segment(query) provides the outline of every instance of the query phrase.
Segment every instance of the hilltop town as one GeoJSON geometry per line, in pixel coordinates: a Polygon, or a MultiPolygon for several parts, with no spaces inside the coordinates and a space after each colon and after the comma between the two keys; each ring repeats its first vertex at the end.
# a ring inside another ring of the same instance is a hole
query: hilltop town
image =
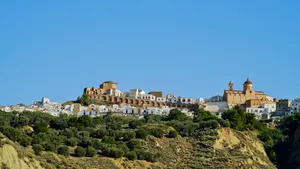
{"type": "Polygon", "coordinates": [[[91,117],[96,117],[105,115],[108,111],[123,116],[134,116],[141,119],[146,114],[151,114],[166,115],[173,109],[177,108],[189,116],[193,116],[193,111],[197,109],[203,109],[210,112],[215,115],[221,117],[222,112],[232,108],[236,105],[240,105],[246,113],[253,113],[258,120],[276,119],[285,116],[291,115],[291,114],[300,110],[300,99],[295,99],[291,101],[288,99],[278,99],[268,96],[262,91],[257,91],[252,87],[254,86],[249,78],[244,82],[242,90],[236,90],[232,81],[230,81],[226,90],[224,90],[223,96],[214,96],[210,98],[195,98],[179,96],[172,94],[163,95],[163,91],[151,91],[147,93],[141,89],[132,89],[127,92],[120,91],[117,87],[117,83],[110,81],[105,81],[97,88],[93,87],[89,88],[84,88],[82,96],[75,101],[71,101],[64,103],[53,102],[48,98],[44,97],[41,101],[36,101],[31,105],[27,106],[22,104],[11,106],[1,106],[0,110],[8,112],[15,111],[19,112],[28,111],[32,112],[35,111],[45,112],[55,116],[57,116],[61,113],[65,113],[69,115],[74,115],[78,116],[87,115],[91,117]]]}

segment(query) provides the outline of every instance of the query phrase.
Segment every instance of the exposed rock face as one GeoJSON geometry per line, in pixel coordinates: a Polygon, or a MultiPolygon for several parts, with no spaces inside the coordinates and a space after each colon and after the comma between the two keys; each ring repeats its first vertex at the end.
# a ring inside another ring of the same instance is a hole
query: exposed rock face
{"type": "Polygon", "coordinates": [[[6,144],[0,148],[0,165],[4,164],[11,169],[40,169],[42,168],[37,160],[30,160],[26,157],[22,158],[20,158],[20,156],[16,150],[12,145],[6,144]]]}
{"type": "Polygon", "coordinates": [[[230,129],[224,128],[218,131],[220,137],[216,141],[214,147],[216,152],[218,152],[224,156],[228,157],[229,161],[228,168],[251,168],[255,169],[266,168],[275,168],[275,166],[271,163],[266,154],[263,146],[256,136],[253,132],[238,132],[230,129]]]}
{"type": "MultiPolygon", "coordinates": [[[[161,156],[158,162],[154,163],[139,160],[135,161],[131,161],[124,158],[116,159],[98,156],[93,158],[81,158],[69,157],[67,158],[53,153],[45,152],[40,156],[35,156],[32,151],[21,151],[25,148],[18,148],[16,143],[11,143],[15,145],[5,144],[0,150],[0,165],[2,162],[12,169],[26,169],[57,168],[57,166],[64,168],[82,168],[95,169],[99,168],[104,169],[166,169],[187,169],[191,168],[208,169],[271,169],[276,167],[271,163],[266,154],[263,146],[254,133],[250,132],[242,132],[234,131],[231,129],[223,128],[218,130],[208,129],[198,132],[194,138],[182,138],[180,137],[175,139],[167,138],[158,139],[154,137],[149,137],[147,140],[147,146],[144,148],[154,152],[159,152],[161,156]],[[19,153],[25,153],[21,155],[21,157],[19,153]]],[[[296,154],[294,158],[298,157],[296,154]]]]}

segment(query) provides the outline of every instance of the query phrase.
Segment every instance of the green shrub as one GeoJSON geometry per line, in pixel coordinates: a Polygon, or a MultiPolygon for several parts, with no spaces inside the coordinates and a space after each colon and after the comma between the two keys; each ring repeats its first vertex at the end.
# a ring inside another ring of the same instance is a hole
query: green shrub
{"type": "Polygon", "coordinates": [[[98,130],[94,132],[92,136],[96,138],[102,139],[103,137],[108,135],[109,134],[107,130],[105,129],[98,129],[98,130]]]}
{"type": "Polygon", "coordinates": [[[199,123],[199,128],[210,128],[215,129],[219,127],[221,125],[217,122],[219,121],[214,120],[210,120],[208,121],[203,121],[199,123]]]}
{"type": "Polygon", "coordinates": [[[56,150],[55,145],[49,142],[47,142],[43,144],[43,147],[45,151],[50,151],[54,152],[56,150]]]}
{"type": "Polygon", "coordinates": [[[148,135],[149,134],[147,130],[143,128],[141,128],[137,130],[136,133],[136,138],[138,138],[145,139],[148,135]]]}
{"type": "Polygon", "coordinates": [[[115,138],[110,136],[107,136],[103,137],[102,141],[103,143],[114,144],[115,140],[115,138]]]}
{"type": "Polygon", "coordinates": [[[43,147],[39,144],[34,144],[33,143],[32,148],[34,151],[36,155],[40,155],[43,150],[43,147]]]}
{"type": "Polygon", "coordinates": [[[85,149],[82,147],[77,147],[74,152],[75,156],[78,157],[82,157],[86,155],[86,149],[85,149]]]}
{"type": "Polygon", "coordinates": [[[145,160],[151,162],[157,162],[159,157],[159,154],[157,153],[148,152],[148,151],[147,151],[140,150],[136,151],[137,156],[139,160],[145,160]]]}
{"type": "Polygon", "coordinates": [[[81,131],[77,133],[77,138],[82,139],[80,138],[89,137],[90,136],[90,132],[86,131],[81,131]]]}
{"type": "Polygon", "coordinates": [[[169,114],[168,116],[168,120],[170,121],[173,120],[184,121],[188,119],[188,116],[184,113],[182,112],[178,109],[172,109],[169,114]]]}
{"type": "Polygon", "coordinates": [[[78,144],[78,146],[80,146],[86,148],[87,148],[87,147],[92,145],[92,138],[88,137],[83,137],[78,144]]]}
{"type": "Polygon", "coordinates": [[[129,128],[134,129],[135,129],[143,125],[143,122],[140,120],[131,120],[129,123],[129,128]]]}
{"type": "Polygon", "coordinates": [[[123,132],[123,141],[128,141],[135,138],[136,137],[136,133],[133,131],[127,131],[123,132]]]}
{"type": "Polygon", "coordinates": [[[97,139],[92,139],[91,144],[91,146],[95,148],[96,149],[100,149],[101,147],[101,142],[97,139]]]}
{"type": "Polygon", "coordinates": [[[32,141],[32,138],[26,135],[22,135],[21,137],[20,135],[19,142],[22,146],[26,147],[30,145],[32,141]]]}
{"type": "Polygon", "coordinates": [[[158,128],[153,128],[150,130],[150,134],[154,136],[154,137],[161,138],[164,136],[164,131],[162,129],[158,128]]]}
{"type": "Polygon", "coordinates": [[[37,133],[47,132],[48,128],[48,124],[45,122],[40,122],[34,126],[34,131],[37,133]]]}
{"type": "Polygon", "coordinates": [[[178,132],[175,130],[170,130],[168,136],[170,138],[176,138],[178,136],[178,132]]]}
{"type": "Polygon", "coordinates": [[[103,153],[102,151],[103,155],[110,157],[117,158],[118,158],[122,157],[124,154],[123,150],[115,147],[109,147],[111,148],[107,148],[103,153]]]}
{"type": "Polygon", "coordinates": [[[69,156],[70,155],[70,151],[68,146],[63,146],[59,148],[58,147],[57,153],[65,156],[69,156]]]}
{"type": "Polygon", "coordinates": [[[117,146],[117,148],[118,148],[122,149],[124,153],[125,153],[129,152],[129,148],[127,146],[125,142],[116,142],[117,146]]]}
{"type": "Polygon", "coordinates": [[[134,139],[130,140],[127,144],[127,145],[130,150],[141,149],[142,149],[143,145],[146,144],[145,141],[138,139],[134,139]]]}
{"type": "Polygon", "coordinates": [[[219,119],[217,120],[219,124],[223,127],[230,127],[230,121],[221,119],[219,119]]]}
{"type": "Polygon", "coordinates": [[[127,152],[125,155],[125,157],[129,159],[130,160],[136,160],[137,159],[137,155],[135,151],[129,151],[131,152],[127,152]]]}
{"type": "Polygon", "coordinates": [[[66,140],[66,145],[71,146],[73,147],[77,145],[77,139],[74,137],[66,140]]]}
{"type": "Polygon", "coordinates": [[[94,157],[95,156],[97,152],[95,148],[91,147],[88,147],[86,150],[86,157],[94,157]]]}

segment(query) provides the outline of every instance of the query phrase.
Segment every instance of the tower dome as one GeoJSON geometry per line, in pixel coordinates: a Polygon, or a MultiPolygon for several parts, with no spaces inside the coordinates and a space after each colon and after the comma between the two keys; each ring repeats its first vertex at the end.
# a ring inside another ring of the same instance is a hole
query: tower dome
{"type": "Polygon", "coordinates": [[[252,84],[252,83],[249,78],[250,77],[248,77],[244,84],[252,84]]]}
{"type": "Polygon", "coordinates": [[[252,84],[252,83],[249,78],[249,76],[246,81],[245,80],[244,84],[252,84]]]}
{"type": "Polygon", "coordinates": [[[248,90],[252,90],[252,87],[253,85],[249,78],[247,78],[247,79],[244,83],[244,91],[248,90]]]}

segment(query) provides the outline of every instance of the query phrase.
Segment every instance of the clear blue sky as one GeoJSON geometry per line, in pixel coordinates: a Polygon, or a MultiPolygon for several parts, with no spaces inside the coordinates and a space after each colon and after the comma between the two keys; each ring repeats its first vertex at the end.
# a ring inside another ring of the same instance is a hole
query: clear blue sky
{"type": "Polygon", "coordinates": [[[123,91],[127,91],[131,88],[140,88],[146,91],[153,90],[162,90],[164,94],[173,93],[184,96],[197,97],[208,97],[221,94],[231,79],[234,83],[236,88],[241,89],[244,82],[248,76],[254,84],[254,89],[265,91],[268,95],[279,98],[292,98],[300,96],[300,80],[299,76],[300,54],[300,1],[264,0],[243,1],[239,0],[211,0],[207,1],[195,0],[184,1],[171,0],[131,1],[121,0],[109,1],[91,0],[87,1],[77,0],[45,0],[41,1],[21,0],[0,1],[0,55],[1,59],[0,74],[0,105],[8,105],[20,103],[30,104],[35,100],[39,100],[44,96],[60,102],[77,98],[82,92],[84,87],[98,86],[102,81],[111,80],[118,82],[118,87],[123,91]]]}

